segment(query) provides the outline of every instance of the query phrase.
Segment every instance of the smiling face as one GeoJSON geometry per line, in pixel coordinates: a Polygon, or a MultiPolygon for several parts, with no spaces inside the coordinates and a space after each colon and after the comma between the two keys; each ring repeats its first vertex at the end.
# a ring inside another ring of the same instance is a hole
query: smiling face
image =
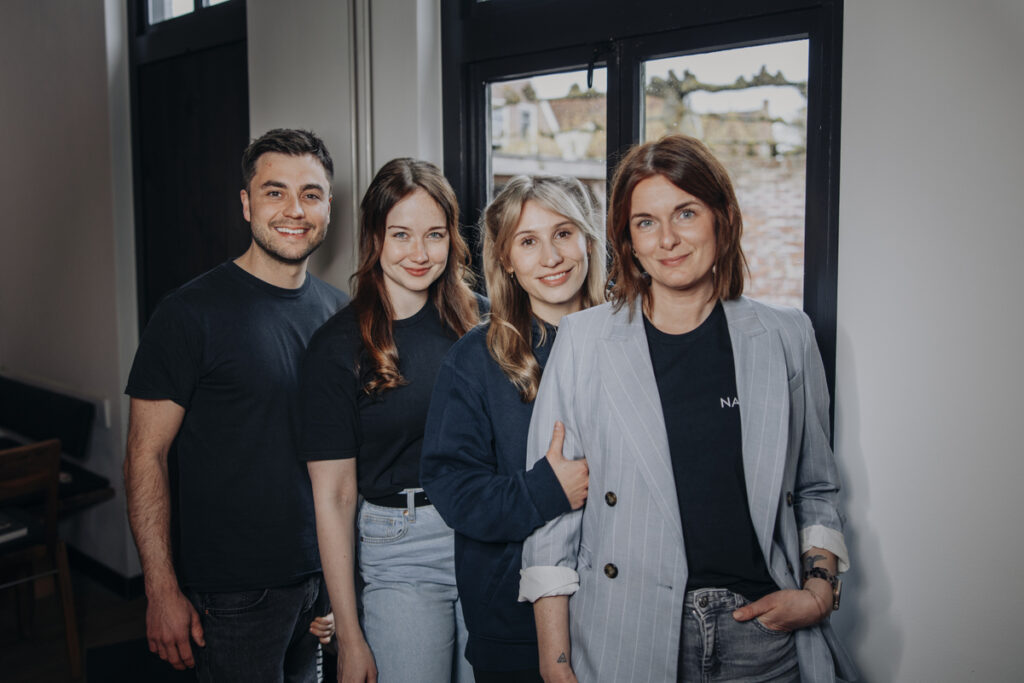
{"type": "Polygon", "coordinates": [[[562,316],[579,310],[581,306],[582,289],[589,267],[589,262],[586,238],[582,230],[574,223],[565,217],[548,209],[536,200],[530,199],[524,205],[509,246],[508,267],[529,298],[533,314],[546,322],[557,325],[562,316]]]}
{"type": "Polygon", "coordinates": [[[685,292],[702,296],[709,300],[714,292],[712,273],[716,253],[715,214],[703,201],[676,186],[662,175],[653,175],[637,183],[630,198],[629,224],[630,236],[635,256],[651,279],[651,294],[656,298],[661,294],[685,292]]]}
{"type": "Polygon", "coordinates": [[[416,189],[393,206],[386,216],[384,240],[380,257],[380,265],[384,275],[384,284],[398,319],[414,314],[425,303],[430,285],[442,275],[448,262],[450,239],[445,214],[436,201],[422,189],[416,189]]]}
{"type": "Polygon", "coordinates": [[[250,223],[254,244],[261,251],[275,261],[286,264],[301,264],[324,240],[330,216],[330,185],[324,168],[313,155],[294,156],[272,152],[263,154],[257,161],[255,174],[246,189],[240,191],[244,218],[250,223]]]}

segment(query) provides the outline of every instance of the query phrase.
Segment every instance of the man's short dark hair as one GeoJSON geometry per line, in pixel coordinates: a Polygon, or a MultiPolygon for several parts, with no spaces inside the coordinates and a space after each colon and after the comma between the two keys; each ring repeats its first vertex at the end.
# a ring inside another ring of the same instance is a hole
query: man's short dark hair
{"type": "Polygon", "coordinates": [[[271,130],[251,142],[243,153],[241,165],[243,186],[247,191],[250,183],[256,172],[256,164],[262,155],[268,153],[277,153],[294,156],[312,155],[321,163],[330,182],[333,178],[333,161],[323,141],[312,131],[280,128],[271,130]]]}

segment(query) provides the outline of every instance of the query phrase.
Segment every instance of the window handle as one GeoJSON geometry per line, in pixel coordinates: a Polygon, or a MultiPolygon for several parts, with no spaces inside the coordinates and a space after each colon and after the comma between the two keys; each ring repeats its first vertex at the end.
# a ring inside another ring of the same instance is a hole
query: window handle
{"type": "Polygon", "coordinates": [[[593,49],[591,58],[588,64],[587,71],[587,90],[593,89],[593,75],[595,64],[598,60],[605,56],[613,53],[614,49],[614,45],[612,41],[596,44],[593,49]]]}

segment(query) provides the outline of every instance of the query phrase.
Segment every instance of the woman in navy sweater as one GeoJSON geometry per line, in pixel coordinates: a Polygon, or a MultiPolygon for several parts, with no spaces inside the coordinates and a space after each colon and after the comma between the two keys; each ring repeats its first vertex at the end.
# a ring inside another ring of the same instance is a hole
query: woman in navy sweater
{"type": "Polygon", "coordinates": [[[433,391],[421,458],[421,484],[448,525],[455,529],[456,580],[470,637],[465,655],[473,667],[477,683],[493,681],[540,681],[535,626],[530,604],[517,602],[522,542],[536,528],[564,512],[581,507],[586,497],[587,473],[585,461],[567,461],[561,457],[561,430],[556,425],[550,457],[525,472],[527,434],[542,371],[562,316],[604,301],[605,255],[603,235],[596,229],[598,210],[589,192],[575,179],[553,176],[520,176],[512,179],[486,210],[483,219],[483,262],[491,309],[491,321],[468,332],[447,354],[433,391]]]}

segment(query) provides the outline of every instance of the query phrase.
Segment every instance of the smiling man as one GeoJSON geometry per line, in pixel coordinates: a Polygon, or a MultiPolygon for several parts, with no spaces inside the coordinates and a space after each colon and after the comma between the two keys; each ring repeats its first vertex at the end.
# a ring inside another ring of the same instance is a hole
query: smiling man
{"type": "Polygon", "coordinates": [[[330,216],[332,161],[320,138],[306,131],[275,129],[251,143],[242,156],[242,214],[251,225],[252,241],[246,253],[200,276],[169,295],[156,310],[141,339],[125,392],[132,397],[125,474],[129,518],[142,563],[147,597],[147,633],[150,649],[178,669],[197,666],[200,680],[317,681],[318,640],[310,631],[314,618],[325,614],[326,592],[322,588],[311,489],[306,467],[295,456],[294,441],[298,362],[311,334],[348,300],[345,294],[307,273],[308,256],[323,242],[330,216]],[[175,439],[178,468],[173,487],[168,472],[168,454],[175,439]],[[177,491],[177,536],[171,541],[171,488],[177,491]]]}

